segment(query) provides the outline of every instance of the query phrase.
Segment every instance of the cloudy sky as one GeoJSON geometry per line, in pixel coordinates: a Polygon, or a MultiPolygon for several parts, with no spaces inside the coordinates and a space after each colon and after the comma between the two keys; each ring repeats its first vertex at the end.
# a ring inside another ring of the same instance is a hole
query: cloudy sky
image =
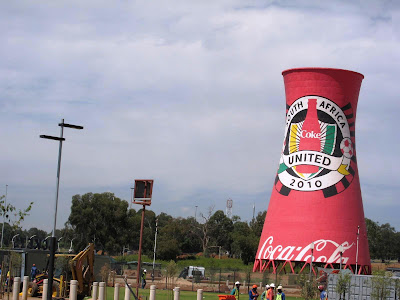
{"type": "Polygon", "coordinates": [[[400,211],[398,170],[400,166],[398,125],[400,104],[398,98],[400,70],[400,7],[396,1],[197,1],[193,0],[144,1],[1,1],[0,6],[0,170],[0,195],[8,184],[8,201],[22,209],[31,201],[35,202],[31,214],[23,223],[24,228],[35,226],[50,232],[53,222],[58,142],[38,138],[40,134],[59,135],[58,124],[63,117],[67,123],[84,125],[83,131],[66,129],[63,149],[59,204],[58,227],[62,227],[69,214],[72,195],[90,192],[113,192],[118,197],[129,200],[134,178],[155,178],[152,210],[184,217],[206,211],[209,206],[224,210],[228,198],[233,199],[233,213],[245,220],[251,219],[253,203],[258,211],[267,209],[282,146],[285,114],[285,96],[281,71],[295,67],[330,67],[354,70],[365,75],[360,94],[356,127],[359,171],[366,217],[382,223],[389,222],[400,231],[400,211]]]}

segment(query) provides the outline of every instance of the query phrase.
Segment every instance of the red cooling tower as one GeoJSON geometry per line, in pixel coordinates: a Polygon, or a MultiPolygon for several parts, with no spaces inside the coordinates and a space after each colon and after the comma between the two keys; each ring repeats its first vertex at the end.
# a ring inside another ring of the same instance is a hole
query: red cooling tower
{"type": "Polygon", "coordinates": [[[254,265],[254,271],[263,271],[271,268],[274,273],[282,271],[288,264],[293,273],[302,272],[312,259],[313,266],[332,268],[339,268],[341,257],[343,267],[360,274],[371,274],[371,267],[357,164],[355,141],[355,125],[358,97],[363,75],[352,71],[320,68],[302,68],[283,71],[286,96],[286,108],[285,135],[279,165],[254,265]]]}

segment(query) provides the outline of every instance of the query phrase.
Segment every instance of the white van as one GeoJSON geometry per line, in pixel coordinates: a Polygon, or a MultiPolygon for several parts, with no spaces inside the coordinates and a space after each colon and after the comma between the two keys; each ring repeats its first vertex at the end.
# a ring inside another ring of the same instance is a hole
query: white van
{"type": "Polygon", "coordinates": [[[205,279],[205,269],[204,267],[194,266],[188,266],[190,267],[185,267],[183,271],[180,273],[179,277],[191,279],[194,277],[198,276],[203,279],[204,277],[205,279]]]}

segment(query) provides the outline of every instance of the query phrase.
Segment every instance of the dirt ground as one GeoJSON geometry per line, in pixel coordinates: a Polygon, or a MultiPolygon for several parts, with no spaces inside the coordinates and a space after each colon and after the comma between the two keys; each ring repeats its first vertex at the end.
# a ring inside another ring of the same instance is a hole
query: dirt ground
{"type": "MultiPolygon", "coordinates": [[[[196,283],[192,285],[192,281],[180,278],[174,280],[173,284],[169,285],[168,288],[172,289],[175,287],[180,287],[181,290],[188,291],[195,291],[198,289],[202,289],[206,292],[218,292],[219,289],[221,294],[225,294],[230,293],[233,287],[231,282],[229,288],[225,283],[221,283],[218,287],[217,283],[213,284],[207,283],[196,283]]],[[[166,284],[165,280],[155,280],[153,283],[150,279],[147,282],[146,288],[148,288],[152,285],[156,285],[156,289],[165,289],[167,288],[166,284]]],[[[284,287],[285,294],[289,296],[300,296],[300,289],[296,287],[284,287]]],[[[132,278],[133,279],[127,278],[128,283],[132,285],[132,287],[136,287],[136,279],[132,278]]],[[[115,283],[119,283],[121,287],[125,284],[123,278],[116,278],[115,283]]],[[[241,287],[241,294],[247,294],[247,286],[245,287],[241,287]]],[[[264,291],[264,289],[259,289],[259,293],[260,291],[264,291]]]]}
{"type": "MultiPolygon", "coordinates": [[[[190,291],[192,290],[195,291],[200,288],[207,292],[217,292],[220,287],[220,292],[222,294],[231,292],[232,287],[232,283],[230,283],[230,287],[226,286],[226,283],[220,283],[219,287],[217,283],[213,284],[207,283],[196,283],[192,284],[190,280],[179,278],[180,279],[175,279],[173,283],[168,286],[169,289],[179,286],[181,290],[190,291]]],[[[390,267],[396,268],[400,268],[400,263],[372,263],[372,270],[375,271],[380,270],[384,270],[390,267]]],[[[158,279],[153,282],[148,279],[146,289],[150,288],[150,284],[151,285],[155,284],[157,289],[167,289],[165,279],[158,279]]],[[[300,289],[293,286],[284,287],[285,294],[289,296],[300,296],[300,289]]],[[[136,279],[132,277],[127,279],[128,283],[132,285],[132,287],[136,287],[136,279]]],[[[125,285],[123,278],[119,278],[115,278],[115,283],[119,283],[121,287],[125,285]]],[[[247,287],[241,287],[241,294],[247,294],[247,287]]],[[[36,297],[28,297],[28,300],[36,300],[41,299],[36,297]]],[[[12,293],[10,293],[10,300],[12,300],[12,293]]],[[[7,300],[6,294],[3,299],[7,300]]],[[[18,299],[22,299],[21,295],[18,299]]]]}

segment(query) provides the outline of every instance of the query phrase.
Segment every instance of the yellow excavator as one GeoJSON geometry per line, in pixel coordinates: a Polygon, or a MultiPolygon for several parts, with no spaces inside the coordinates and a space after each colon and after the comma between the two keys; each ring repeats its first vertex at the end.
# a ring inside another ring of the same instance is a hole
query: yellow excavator
{"type": "MultiPolygon", "coordinates": [[[[78,281],[78,287],[77,296],[78,300],[82,300],[85,296],[89,296],[91,291],[91,286],[94,280],[94,246],[91,242],[87,247],[76,255],[64,254],[56,254],[55,258],[64,257],[70,258],[69,267],[72,279],[78,281]]],[[[53,288],[52,297],[67,297],[69,292],[69,282],[65,281],[63,274],[58,278],[53,278],[53,288]]],[[[43,281],[48,278],[47,273],[37,274],[34,281],[29,284],[28,289],[28,295],[32,297],[38,296],[38,295],[43,293],[43,281]]]]}

